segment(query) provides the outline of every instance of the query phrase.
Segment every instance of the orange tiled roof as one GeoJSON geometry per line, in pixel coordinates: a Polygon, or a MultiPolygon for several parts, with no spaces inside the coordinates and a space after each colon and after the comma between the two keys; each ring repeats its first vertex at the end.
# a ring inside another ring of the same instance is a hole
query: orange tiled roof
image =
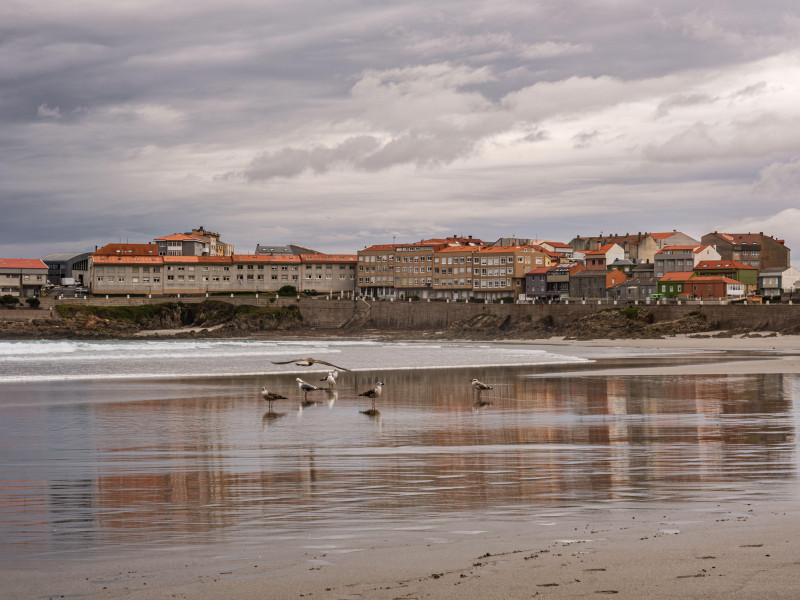
{"type": "Polygon", "coordinates": [[[232,262],[268,263],[300,263],[302,259],[297,255],[231,255],[232,262]]]}
{"type": "Polygon", "coordinates": [[[569,249],[568,248],[572,249],[570,248],[572,247],[565,243],[559,242],[547,241],[542,242],[546,243],[554,247],[569,249]]]}
{"type": "Polygon", "coordinates": [[[106,255],[123,255],[121,254],[146,256],[151,255],[158,255],[158,248],[156,244],[149,243],[145,244],[134,244],[110,243],[92,253],[93,256],[106,255]]]}
{"type": "MultiPolygon", "coordinates": [[[[120,255],[119,256],[111,255],[92,255],[92,263],[96,265],[103,264],[164,264],[163,257],[159,256],[120,255]]],[[[182,257],[174,257],[178,259],[182,257]]]]}
{"type": "Polygon", "coordinates": [[[198,242],[209,243],[209,241],[198,236],[187,234],[178,233],[156,238],[154,239],[157,241],[194,241],[198,242]]]}
{"type": "Polygon", "coordinates": [[[703,269],[747,269],[758,270],[754,267],[735,261],[720,259],[722,260],[716,260],[700,261],[695,267],[695,271],[703,269]]]}
{"type": "Polygon", "coordinates": [[[675,251],[679,250],[686,251],[694,251],[699,247],[694,245],[676,245],[672,246],[666,246],[657,252],[655,254],[663,254],[669,251],[675,251]]]}
{"type": "Polygon", "coordinates": [[[532,248],[532,246],[526,245],[521,245],[517,246],[495,247],[493,246],[481,248],[475,248],[475,253],[498,253],[502,252],[504,253],[518,251],[522,251],[525,249],[532,248]]]}
{"type": "Polygon", "coordinates": [[[220,256],[202,256],[180,255],[176,256],[170,255],[166,255],[162,256],[164,263],[202,263],[211,264],[232,263],[232,257],[220,256]]]}
{"type": "Polygon", "coordinates": [[[730,283],[741,284],[741,282],[730,278],[725,276],[699,276],[691,279],[692,283],[699,282],[704,282],[708,283],[719,282],[721,281],[726,283],[730,283]]]}
{"type": "Polygon", "coordinates": [[[671,272],[667,273],[658,280],[660,281],[684,281],[692,278],[695,274],[693,270],[688,272],[671,272]]]}
{"type": "Polygon", "coordinates": [[[355,255],[347,255],[341,254],[337,255],[325,254],[302,254],[300,257],[302,263],[343,263],[356,262],[358,257],[355,255]]]}
{"type": "Polygon", "coordinates": [[[0,268],[32,269],[43,269],[47,270],[48,266],[40,259],[10,259],[0,258],[0,268]]]}
{"type": "Polygon", "coordinates": [[[442,248],[436,251],[437,253],[446,252],[473,252],[478,251],[478,248],[471,246],[452,246],[448,247],[442,248]]]}
{"type": "Polygon", "coordinates": [[[585,251],[582,253],[585,254],[596,255],[601,254],[605,254],[612,249],[615,244],[614,243],[610,243],[602,246],[599,250],[585,251]]]}
{"type": "Polygon", "coordinates": [[[362,251],[375,251],[394,250],[399,247],[408,245],[406,244],[379,244],[364,248],[362,251]]]}

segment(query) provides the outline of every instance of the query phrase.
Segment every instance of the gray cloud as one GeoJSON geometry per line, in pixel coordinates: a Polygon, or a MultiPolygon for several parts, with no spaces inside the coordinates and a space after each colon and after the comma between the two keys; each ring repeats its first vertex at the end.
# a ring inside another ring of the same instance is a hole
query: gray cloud
{"type": "Polygon", "coordinates": [[[800,148],[792,133],[797,117],[800,23],[795,2],[772,0],[756,5],[742,0],[701,7],[687,0],[650,3],[531,2],[411,1],[396,5],[350,0],[329,4],[300,0],[290,3],[202,0],[186,4],[144,2],[66,4],[47,1],[20,6],[16,3],[0,5],[0,210],[0,253],[35,254],[139,236],[138,241],[189,228],[187,213],[222,232],[228,240],[247,250],[259,242],[303,242],[311,219],[317,244],[340,252],[381,239],[362,240],[362,235],[422,236],[458,231],[488,236],[548,227],[554,237],[573,237],[577,227],[601,229],[603,215],[586,216],[604,203],[620,208],[606,212],[618,228],[654,228],[649,207],[657,201],[659,218],[668,229],[711,220],[737,202],[762,193],[767,200],[756,205],[766,218],[786,209],[783,189],[800,148]],[[691,196],[686,206],[669,198],[691,196]]]}

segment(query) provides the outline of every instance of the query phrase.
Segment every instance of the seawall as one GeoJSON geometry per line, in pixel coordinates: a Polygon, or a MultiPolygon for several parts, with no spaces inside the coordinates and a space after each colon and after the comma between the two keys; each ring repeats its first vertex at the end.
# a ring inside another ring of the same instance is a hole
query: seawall
{"type": "MultiPolygon", "coordinates": [[[[493,304],[422,302],[368,302],[361,300],[327,300],[323,298],[280,298],[273,302],[269,298],[239,297],[213,297],[210,299],[233,303],[266,306],[298,306],[307,327],[330,329],[344,328],[352,330],[364,327],[379,329],[438,330],[447,328],[455,322],[483,313],[494,315],[505,321],[534,320],[550,317],[556,325],[566,324],[598,311],[610,308],[625,308],[612,303],[560,304],[493,304]]],[[[693,312],[701,312],[723,329],[757,328],[769,331],[777,331],[800,324],[800,304],[742,305],[704,304],[652,305],[645,307],[652,312],[656,322],[675,320],[693,312]]],[[[156,302],[177,301],[192,303],[205,301],[206,297],[165,298],[127,298],[43,299],[41,310],[24,310],[26,318],[48,318],[57,313],[48,309],[56,303],[102,306],[142,305],[156,302]]],[[[1,311],[0,320],[14,312],[17,318],[22,317],[21,311],[1,311]]]]}

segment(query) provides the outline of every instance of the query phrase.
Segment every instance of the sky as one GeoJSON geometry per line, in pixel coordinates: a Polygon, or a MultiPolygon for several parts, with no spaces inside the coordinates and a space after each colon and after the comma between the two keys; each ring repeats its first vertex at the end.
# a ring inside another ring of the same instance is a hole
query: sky
{"type": "Polygon", "coordinates": [[[679,230],[697,238],[712,231],[761,232],[786,240],[797,266],[800,252],[800,7],[793,1],[716,1],[430,0],[421,1],[124,0],[6,0],[0,4],[0,256],[32,258],[52,252],[84,251],[113,242],[141,243],[203,225],[246,254],[258,244],[298,244],[325,252],[352,253],[368,245],[464,234],[487,240],[513,236],[568,241],[577,235],[679,230]]]}

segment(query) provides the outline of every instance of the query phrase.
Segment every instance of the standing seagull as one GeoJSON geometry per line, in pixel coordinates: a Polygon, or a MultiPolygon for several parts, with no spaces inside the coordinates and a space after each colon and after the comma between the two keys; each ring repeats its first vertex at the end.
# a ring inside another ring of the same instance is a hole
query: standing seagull
{"type": "Polygon", "coordinates": [[[281,365],[293,363],[298,366],[311,366],[317,363],[322,364],[339,369],[343,371],[349,371],[348,369],[335,365],[329,362],[312,358],[302,358],[285,361],[275,362],[277,361],[269,361],[273,364],[281,365]]]}
{"type": "Polygon", "coordinates": [[[299,389],[303,392],[304,396],[304,402],[308,402],[307,396],[308,392],[313,391],[320,390],[321,388],[308,383],[304,381],[300,378],[295,378],[299,389]]]}
{"type": "Polygon", "coordinates": [[[266,389],[267,388],[262,386],[261,395],[264,400],[268,402],[268,407],[269,411],[272,411],[272,402],[275,400],[286,399],[286,397],[274,392],[271,392],[266,389]]]}
{"type": "Polygon", "coordinates": [[[476,379],[474,377],[471,381],[471,385],[475,388],[478,394],[478,398],[480,398],[482,392],[486,390],[491,390],[494,388],[476,379]]]}
{"type": "Polygon", "coordinates": [[[375,411],[375,400],[381,395],[383,382],[379,381],[374,387],[370,389],[363,393],[359,394],[359,396],[363,396],[372,399],[372,411],[375,411]]]}
{"type": "Polygon", "coordinates": [[[320,379],[320,381],[327,382],[329,391],[331,391],[334,389],[338,375],[338,370],[329,371],[325,378],[320,379]]]}

